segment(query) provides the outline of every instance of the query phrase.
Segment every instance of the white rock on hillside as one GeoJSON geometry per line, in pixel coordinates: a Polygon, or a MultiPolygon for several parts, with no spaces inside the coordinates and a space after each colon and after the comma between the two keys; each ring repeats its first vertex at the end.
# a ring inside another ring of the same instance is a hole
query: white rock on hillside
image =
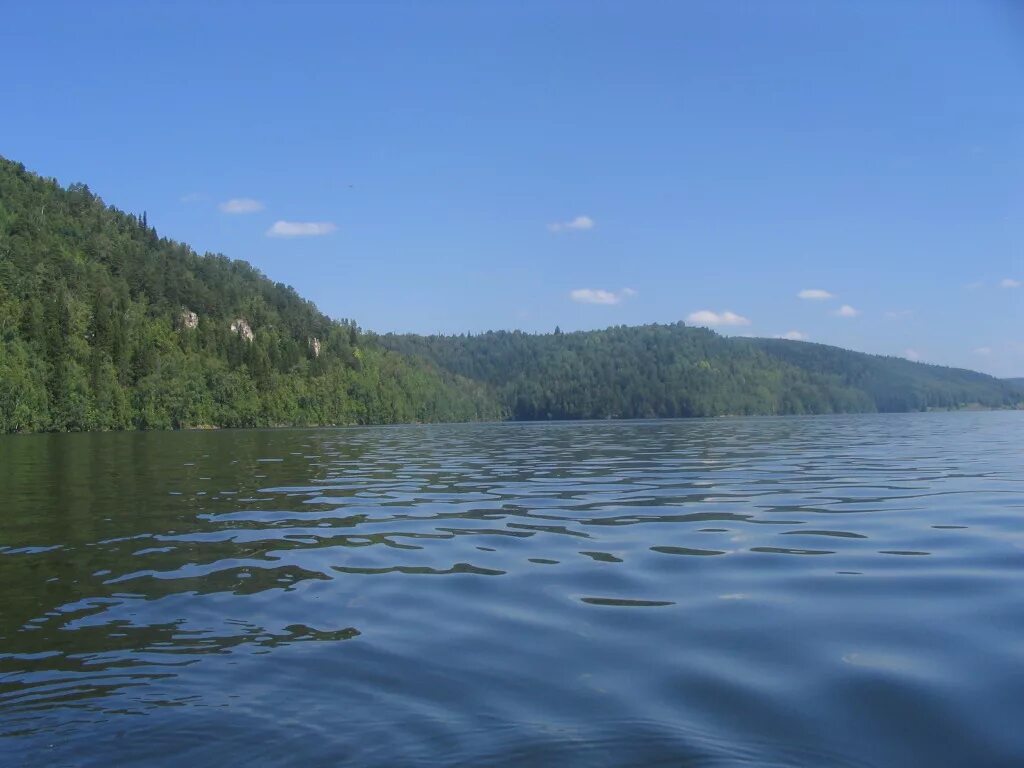
{"type": "Polygon", "coordinates": [[[182,311],[179,317],[179,325],[182,329],[189,330],[193,330],[197,328],[199,323],[199,319],[196,313],[186,309],[182,311]]]}
{"type": "Polygon", "coordinates": [[[237,334],[244,340],[248,342],[254,341],[255,337],[254,332],[248,322],[241,318],[237,318],[232,323],[230,327],[231,331],[237,334]]]}

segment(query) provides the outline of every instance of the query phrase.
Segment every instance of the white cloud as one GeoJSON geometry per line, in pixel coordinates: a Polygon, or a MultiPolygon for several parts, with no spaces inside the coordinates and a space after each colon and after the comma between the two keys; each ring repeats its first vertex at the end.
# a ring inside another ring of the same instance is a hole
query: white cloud
{"type": "Polygon", "coordinates": [[[609,305],[620,304],[623,300],[635,297],[639,293],[635,290],[630,288],[625,288],[617,293],[601,289],[582,288],[572,290],[569,295],[571,300],[578,303],[609,305]]]}
{"type": "Polygon", "coordinates": [[[687,322],[695,325],[708,326],[743,326],[750,325],[750,320],[747,318],[729,311],[718,313],[708,310],[702,310],[691,313],[687,318],[687,322]]]}
{"type": "Polygon", "coordinates": [[[899,310],[888,311],[885,313],[886,317],[893,319],[901,319],[909,317],[913,315],[913,310],[907,309],[899,310]]]}
{"type": "Polygon", "coordinates": [[[591,230],[595,225],[595,221],[587,215],[580,215],[568,221],[552,223],[548,225],[548,229],[553,232],[559,232],[567,230],[591,230]]]}
{"type": "Polygon", "coordinates": [[[991,355],[993,350],[989,347],[985,346],[975,348],[972,353],[983,356],[987,356],[991,355]]]}
{"type": "Polygon", "coordinates": [[[805,289],[800,291],[797,295],[800,299],[811,300],[826,300],[834,298],[835,295],[824,289],[805,289]]]}
{"type": "Polygon", "coordinates": [[[320,236],[330,234],[337,229],[336,225],[330,222],[293,222],[278,220],[267,230],[266,235],[272,237],[320,236]]]}
{"type": "Polygon", "coordinates": [[[571,300],[579,303],[598,304],[610,305],[619,303],[621,300],[617,294],[603,289],[595,289],[583,288],[571,290],[570,295],[571,300]]]}
{"type": "Polygon", "coordinates": [[[1018,280],[1010,278],[1005,278],[1000,282],[1000,286],[1004,288],[1017,288],[1022,286],[1022,282],[1018,280]]]}
{"type": "Polygon", "coordinates": [[[840,317],[851,318],[858,316],[860,311],[849,305],[842,305],[834,314],[840,317]]]}
{"type": "Polygon", "coordinates": [[[910,361],[917,362],[921,360],[921,355],[916,349],[909,348],[904,351],[904,357],[910,361]]]}
{"type": "Polygon", "coordinates": [[[775,338],[799,341],[805,341],[809,338],[807,333],[796,330],[792,330],[777,336],[775,338]]]}
{"type": "Polygon", "coordinates": [[[218,207],[222,212],[230,214],[244,214],[258,212],[264,209],[264,205],[261,201],[250,198],[234,198],[221,203],[218,207]]]}
{"type": "Polygon", "coordinates": [[[202,193],[196,192],[191,192],[180,197],[179,199],[181,203],[191,204],[203,201],[205,197],[202,193]]]}

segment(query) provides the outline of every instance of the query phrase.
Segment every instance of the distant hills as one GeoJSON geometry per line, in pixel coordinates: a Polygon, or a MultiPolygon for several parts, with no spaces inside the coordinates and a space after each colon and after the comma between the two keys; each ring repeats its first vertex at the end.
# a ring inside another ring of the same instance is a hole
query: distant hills
{"type": "Polygon", "coordinates": [[[247,263],[212,254],[199,255],[187,246],[161,236],[141,217],[108,207],[82,183],[65,188],[0,157],[0,432],[315,425],[513,419],[614,418],[921,410],[926,408],[1013,407],[1024,401],[1024,384],[972,372],[856,353],[828,346],[778,340],[728,338],[680,324],[536,335],[507,331],[457,337],[378,335],[362,331],[354,321],[332,321],[285,284],[273,282],[247,263]]]}
{"type": "Polygon", "coordinates": [[[595,331],[535,335],[518,332],[495,332],[472,336],[386,335],[379,340],[386,348],[433,362],[441,369],[492,386],[513,419],[633,418],[773,414],[808,414],[858,412],[893,412],[972,407],[1002,408],[1018,406],[1024,399],[1023,386],[973,371],[916,363],[900,358],[876,356],[813,343],[771,339],[727,338],[701,328],[692,328],[679,324],[624,327],[595,331]]]}

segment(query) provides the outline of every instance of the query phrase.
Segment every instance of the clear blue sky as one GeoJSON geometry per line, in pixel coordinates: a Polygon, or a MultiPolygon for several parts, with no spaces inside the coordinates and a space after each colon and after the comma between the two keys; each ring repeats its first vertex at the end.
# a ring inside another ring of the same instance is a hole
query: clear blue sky
{"type": "Polygon", "coordinates": [[[0,31],[0,153],[63,182],[84,181],[109,203],[147,216],[163,235],[252,262],[274,279],[291,284],[328,313],[379,331],[460,332],[495,328],[576,329],[693,319],[727,332],[769,336],[797,331],[815,341],[1024,377],[1024,3],[975,1],[579,2],[193,3],[8,3],[0,31]],[[798,298],[807,289],[826,291],[832,298],[798,298]]]}

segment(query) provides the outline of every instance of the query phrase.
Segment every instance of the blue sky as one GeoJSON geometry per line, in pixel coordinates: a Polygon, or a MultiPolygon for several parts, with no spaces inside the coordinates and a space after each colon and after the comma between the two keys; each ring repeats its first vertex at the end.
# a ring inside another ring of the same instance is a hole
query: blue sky
{"type": "Polygon", "coordinates": [[[84,181],[110,204],[147,215],[162,234],[249,262],[315,301],[327,313],[378,331],[456,332],[515,327],[534,331],[687,320],[733,334],[800,334],[814,341],[1024,377],[1024,9],[1013,2],[866,1],[528,2],[197,3],[9,3],[0,32],[0,153],[61,182],[84,181]]]}

